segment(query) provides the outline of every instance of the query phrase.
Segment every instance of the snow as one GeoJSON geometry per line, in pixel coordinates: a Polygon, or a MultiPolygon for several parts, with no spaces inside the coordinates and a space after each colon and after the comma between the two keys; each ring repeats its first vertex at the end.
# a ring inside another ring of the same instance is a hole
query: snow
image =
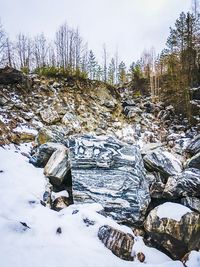
{"type": "Polygon", "coordinates": [[[14,132],[20,132],[30,134],[37,135],[38,133],[38,131],[34,129],[29,128],[26,126],[21,125],[13,129],[14,132]]]}
{"type": "Polygon", "coordinates": [[[158,206],[157,213],[157,215],[160,219],[165,218],[169,218],[174,220],[179,221],[181,220],[182,216],[189,212],[193,212],[190,209],[180,204],[169,202],[167,202],[163,204],[158,206]]]}
{"type": "MultiPolygon", "coordinates": [[[[98,204],[86,204],[72,205],[58,212],[51,210],[47,207],[41,206],[40,201],[45,190],[46,180],[43,175],[43,169],[37,168],[28,163],[28,159],[20,154],[23,151],[28,151],[30,145],[24,144],[20,149],[13,145],[4,149],[0,147],[0,160],[1,164],[0,171],[0,201],[1,205],[0,212],[0,267],[20,267],[24,266],[29,267],[64,267],[68,266],[73,267],[124,267],[128,266],[137,267],[142,267],[144,264],[137,262],[128,262],[120,259],[104,246],[97,236],[99,227],[106,224],[125,232],[132,233],[131,229],[125,226],[120,226],[110,218],[106,218],[96,212],[102,210],[102,206],[98,204]],[[83,219],[88,219],[94,222],[94,225],[89,226],[84,223],[83,219]],[[61,235],[56,232],[59,226],[62,231],[61,235]]],[[[181,262],[174,261],[170,260],[167,256],[155,249],[146,247],[142,241],[141,237],[137,237],[134,247],[135,251],[143,251],[146,255],[146,267],[182,267],[181,262]]]]}
{"type": "Polygon", "coordinates": [[[200,265],[200,252],[198,251],[191,251],[189,255],[189,258],[187,262],[186,261],[186,266],[189,267],[199,267],[200,265]]]}

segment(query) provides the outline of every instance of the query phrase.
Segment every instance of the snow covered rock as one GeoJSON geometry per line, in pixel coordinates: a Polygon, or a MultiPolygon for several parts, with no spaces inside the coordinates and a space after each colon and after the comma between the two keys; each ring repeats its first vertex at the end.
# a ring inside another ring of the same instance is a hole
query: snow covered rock
{"type": "Polygon", "coordinates": [[[134,242],[134,237],[130,234],[125,233],[112,227],[108,225],[103,225],[105,226],[100,227],[98,233],[98,237],[108,249],[110,249],[113,253],[114,254],[120,258],[129,261],[133,261],[133,257],[131,253],[132,253],[132,249],[134,242]]]}
{"type": "Polygon", "coordinates": [[[57,185],[59,186],[63,181],[65,177],[65,176],[70,169],[70,162],[68,156],[68,150],[66,147],[62,146],[53,153],[45,166],[44,171],[44,175],[50,179],[50,181],[53,185],[57,185]]]}
{"type": "Polygon", "coordinates": [[[62,147],[66,148],[61,144],[50,142],[46,142],[48,143],[42,144],[42,145],[38,147],[33,155],[29,160],[30,163],[37,167],[41,167],[41,168],[45,167],[45,166],[53,153],[57,150],[62,148],[62,147]]]}
{"type": "Polygon", "coordinates": [[[97,137],[86,135],[79,137],[74,137],[69,140],[70,154],[73,185],[73,191],[75,194],[79,193],[85,201],[89,196],[90,202],[96,202],[101,203],[104,207],[106,212],[119,221],[128,221],[131,223],[138,222],[143,220],[148,205],[150,201],[150,197],[147,183],[145,177],[145,172],[141,155],[137,146],[133,145],[128,145],[110,137],[105,136],[97,137]]]}
{"type": "Polygon", "coordinates": [[[200,169],[200,152],[199,152],[192,157],[192,158],[187,161],[186,166],[189,168],[195,168],[200,169]]]}
{"type": "Polygon", "coordinates": [[[199,151],[200,153],[200,134],[198,135],[194,138],[192,140],[187,147],[186,150],[188,152],[192,155],[194,155],[198,153],[199,151]]]}
{"type": "Polygon", "coordinates": [[[161,247],[168,251],[174,259],[179,259],[183,257],[187,252],[191,250],[200,248],[200,238],[199,240],[200,232],[200,228],[196,226],[200,225],[200,214],[193,212],[188,208],[182,205],[174,203],[168,202],[153,209],[148,215],[144,224],[145,229],[148,234],[153,240],[156,243],[161,247]]]}
{"type": "Polygon", "coordinates": [[[48,124],[52,124],[58,122],[60,119],[59,115],[56,110],[52,109],[53,108],[50,108],[40,111],[40,115],[42,119],[42,121],[48,124]]]}
{"type": "Polygon", "coordinates": [[[164,197],[169,198],[178,198],[188,196],[193,196],[200,197],[200,170],[198,169],[193,168],[189,168],[187,169],[186,169],[181,173],[175,176],[173,176],[169,177],[164,189],[163,194],[164,197]]]}
{"type": "Polygon", "coordinates": [[[188,253],[183,257],[182,261],[184,265],[184,266],[189,267],[199,267],[200,265],[200,251],[196,251],[194,250],[188,253]]]}
{"type": "Polygon", "coordinates": [[[180,161],[174,157],[174,155],[166,151],[160,149],[156,149],[152,151],[151,151],[146,155],[143,158],[145,166],[149,171],[155,171],[159,172],[165,176],[176,175],[176,174],[181,172],[182,168],[182,165],[180,161]]]}

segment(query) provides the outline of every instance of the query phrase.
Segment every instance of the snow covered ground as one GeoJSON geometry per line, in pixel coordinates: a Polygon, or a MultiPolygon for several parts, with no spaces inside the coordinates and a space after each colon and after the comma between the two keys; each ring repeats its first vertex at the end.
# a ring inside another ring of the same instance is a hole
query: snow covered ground
{"type": "MultiPolygon", "coordinates": [[[[22,145],[18,151],[14,146],[8,147],[6,149],[0,148],[0,202],[1,206],[0,211],[0,267],[53,267],[57,266],[62,267],[124,267],[128,266],[141,267],[145,264],[138,262],[127,262],[118,258],[108,250],[98,238],[97,233],[100,226],[107,224],[126,232],[132,233],[131,229],[125,226],[120,226],[111,219],[104,217],[96,212],[103,208],[98,204],[93,204],[73,205],[59,212],[54,211],[40,204],[45,187],[46,181],[43,175],[43,169],[38,169],[29,164],[27,158],[21,155],[21,152],[29,149],[30,145],[22,145]],[[95,224],[89,226],[84,223],[84,219],[92,220],[95,224]],[[56,232],[60,226],[61,234],[56,232]]],[[[140,237],[137,237],[137,242],[134,243],[133,252],[142,252],[146,255],[145,266],[150,267],[183,267],[182,263],[178,261],[173,261],[167,256],[155,249],[146,247],[140,237]]],[[[195,258],[191,256],[191,262],[195,258]]]]}

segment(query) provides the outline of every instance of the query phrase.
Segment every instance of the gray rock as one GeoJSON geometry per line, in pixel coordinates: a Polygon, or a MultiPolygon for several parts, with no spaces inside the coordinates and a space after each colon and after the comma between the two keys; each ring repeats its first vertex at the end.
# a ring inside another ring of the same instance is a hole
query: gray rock
{"type": "Polygon", "coordinates": [[[62,147],[56,150],[51,156],[44,169],[44,175],[48,177],[53,185],[55,185],[59,186],[63,181],[65,177],[65,176],[70,169],[70,163],[68,157],[68,150],[66,147],[62,146],[62,147]]]}
{"type": "MultiPolygon", "coordinates": [[[[140,152],[137,146],[133,145],[127,145],[116,139],[109,137],[103,137],[83,136],[81,137],[73,138],[69,140],[70,154],[72,170],[73,187],[73,191],[79,195],[81,194],[83,199],[90,199],[90,201],[101,203],[104,207],[107,214],[109,214],[119,221],[130,221],[130,223],[138,222],[143,220],[146,210],[150,200],[148,185],[145,178],[145,172],[140,152]]],[[[76,202],[75,197],[74,200],[76,202]]]]}
{"type": "Polygon", "coordinates": [[[192,155],[194,155],[200,152],[200,134],[198,135],[193,139],[192,140],[187,147],[186,150],[188,152],[192,155]]]}
{"type": "Polygon", "coordinates": [[[72,204],[70,198],[64,196],[60,196],[58,197],[53,201],[52,205],[52,209],[57,210],[55,211],[59,211],[67,207],[71,204],[72,204]]]}
{"type": "Polygon", "coordinates": [[[186,197],[181,199],[181,204],[182,204],[187,207],[195,211],[200,213],[200,199],[195,197],[186,197]]]}
{"type": "Polygon", "coordinates": [[[170,153],[166,151],[160,149],[157,149],[153,150],[143,157],[145,168],[150,171],[155,171],[159,172],[165,176],[176,175],[176,174],[181,172],[182,168],[182,166],[181,162],[177,159],[170,153]]]}
{"type": "Polygon", "coordinates": [[[61,144],[59,144],[51,142],[48,142],[38,147],[35,152],[29,160],[29,162],[35,166],[36,167],[44,168],[51,156],[57,149],[60,149],[64,146],[61,144]]]}
{"type": "Polygon", "coordinates": [[[160,210],[163,214],[164,205],[169,204],[167,203],[159,206],[153,209],[149,214],[144,224],[144,227],[150,238],[152,238],[154,242],[158,244],[159,248],[165,249],[169,252],[173,259],[181,259],[187,252],[191,250],[200,248],[200,227],[196,227],[200,225],[200,214],[193,212],[185,210],[182,216],[178,219],[170,218],[171,214],[173,214],[175,209],[179,210],[181,206],[185,209],[188,209],[179,204],[172,203],[170,204],[174,204],[170,207],[168,207],[168,215],[164,216],[160,216],[160,210]]]}
{"type": "Polygon", "coordinates": [[[42,121],[48,124],[52,124],[58,122],[60,119],[59,115],[56,110],[53,109],[53,108],[50,108],[40,111],[40,115],[42,119],[42,121]]]}
{"type": "Polygon", "coordinates": [[[165,186],[165,188],[163,192],[163,196],[167,198],[172,199],[183,197],[190,196],[200,197],[200,169],[190,168],[186,169],[181,173],[175,176],[169,177],[169,178],[165,186]]]}
{"type": "Polygon", "coordinates": [[[134,238],[132,235],[128,234],[127,234],[112,227],[107,225],[103,225],[105,226],[100,227],[98,233],[98,237],[108,249],[110,249],[115,255],[124,260],[131,261],[133,261],[133,258],[131,254],[132,253],[132,249],[134,242],[134,238]]]}
{"type": "Polygon", "coordinates": [[[188,160],[186,164],[187,168],[195,168],[200,169],[200,152],[198,153],[192,157],[192,158],[188,160]]]}
{"type": "Polygon", "coordinates": [[[6,85],[11,84],[22,83],[24,81],[25,77],[22,72],[19,71],[15,69],[8,66],[4,67],[6,68],[1,68],[0,71],[0,84],[2,84],[6,85]]]}

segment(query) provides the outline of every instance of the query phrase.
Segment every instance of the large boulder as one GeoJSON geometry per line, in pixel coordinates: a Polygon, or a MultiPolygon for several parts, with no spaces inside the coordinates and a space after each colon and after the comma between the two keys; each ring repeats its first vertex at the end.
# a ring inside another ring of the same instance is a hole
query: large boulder
{"type": "Polygon", "coordinates": [[[64,146],[62,146],[53,153],[47,163],[44,169],[44,175],[49,178],[51,183],[54,185],[59,186],[63,181],[67,173],[70,169],[70,162],[68,156],[68,149],[64,146]]]}
{"type": "Polygon", "coordinates": [[[60,117],[56,110],[52,109],[54,108],[48,107],[50,108],[40,111],[40,115],[42,119],[42,121],[48,124],[53,124],[59,121],[60,119],[60,117]]]}
{"type": "Polygon", "coordinates": [[[186,151],[192,155],[194,155],[198,153],[199,151],[200,153],[200,134],[198,135],[194,138],[192,140],[189,144],[186,149],[186,151]]]}
{"type": "Polygon", "coordinates": [[[190,168],[186,169],[181,173],[175,176],[170,176],[165,186],[165,188],[163,192],[163,196],[169,199],[173,199],[183,197],[189,196],[200,197],[200,170],[198,169],[193,168],[190,168]]]}
{"type": "Polygon", "coordinates": [[[77,137],[69,139],[70,154],[71,162],[73,184],[74,200],[76,203],[76,194],[81,195],[85,202],[89,197],[88,201],[101,203],[104,207],[106,213],[112,215],[117,221],[129,221],[130,223],[141,222],[144,218],[145,213],[150,200],[148,185],[145,178],[145,172],[141,155],[137,146],[133,145],[128,145],[110,137],[100,136],[102,137],[96,137],[88,135],[77,137]]]}
{"type": "Polygon", "coordinates": [[[180,259],[189,251],[195,249],[200,249],[200,226],[200,214],[192,211],[188,208],[182,205],[174,203],[168,202],[155,208],[149,213],[144,224],[144,228],[148,234],[159,247],[164,249],[168,251],[171,256],[175,259],[180,259]]]}
{"type": "Polygon", "coordinates": [[[164,176],[168,177],[171,175],[176,175],[176,174],[181,172],[182,168],[182,165],[180,161],[172,154],[168,152],[161,149],[156,149],[149,152],[149,153],[145,155],[143,159],[144,161],[145,168],[150,171],[156,171],[160,173],[164,176]]]}
{"type": "Polygon", "coordinates": [[[107,248],[111,250],[115,255],[124,260],[131,261],[133,261],[132,250],[132,249],[134,242],[134,238],[132,235],[125,233],[110,226],[106,225],[105,225],[101,227],[100,227],[98,232],[98,236],[99,238],[107,248]]]}
{"type": "Polygon", "coordinates": [[[23,82],[25,77],[22,72],[19,71],[15,69],[8,66],[7,67],[0,69],[0,84],[8,85],[9,84],[14,84],[21,83],[23,82]]]}
{"type": "Polygon", "coordinates": [[[195,197],[185,197],[181,199],[181,204],[182,204],[187,207],[194,211],[199,212],[200,214],[200,199],[195,197]]]}

